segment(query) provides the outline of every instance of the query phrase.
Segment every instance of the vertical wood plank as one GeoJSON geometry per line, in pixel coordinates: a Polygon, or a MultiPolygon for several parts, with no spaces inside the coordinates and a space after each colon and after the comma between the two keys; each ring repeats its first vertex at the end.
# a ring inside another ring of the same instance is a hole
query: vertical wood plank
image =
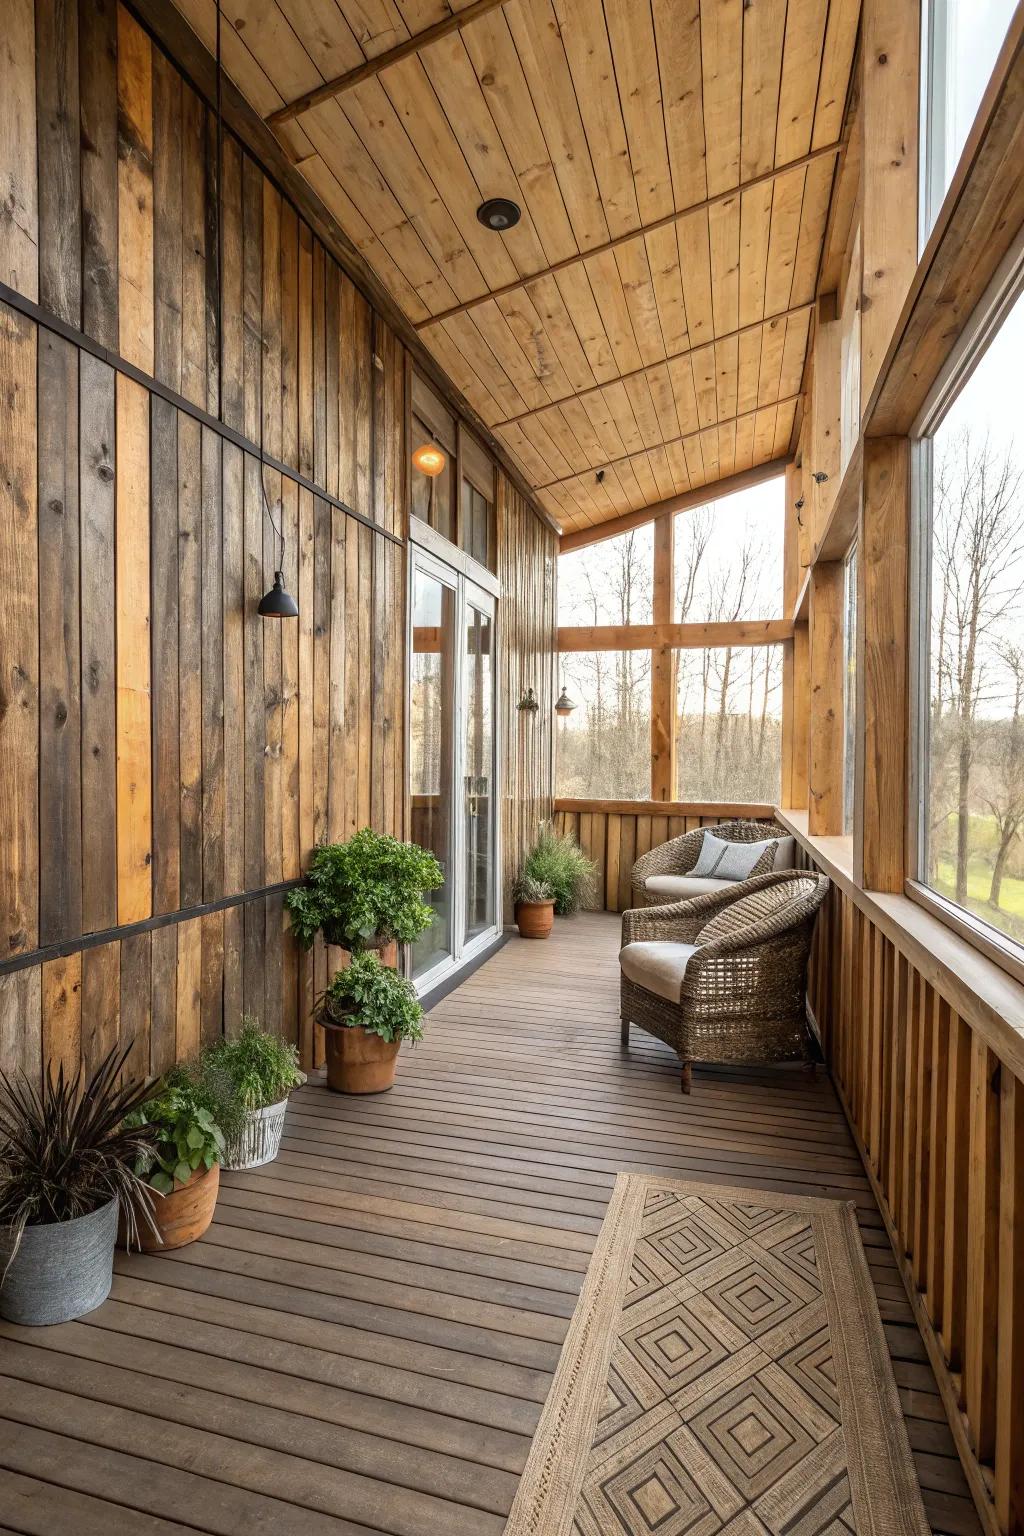
{"type": "Polygon", "coordinates": [[[963,1390],[970,1439],[979,1461],[990,1462],[994,1453],[996,1372],[998,1356],[997,1321],[999,1238],[1000,1072],[997,1060],[977,1034],[971,1040],[970,1085],[970,1128],[968,1182],[966,1301],[966,1323],[963,1390]]]}
{"type": "Polygon", "coordinates": [[[176,1060],[177,1010],[177,924],[171,924],[153,930],[151,946],[151,987],[150,1070],[155,1077],[167,1072],[176,1060]]]}
{"type": "Polygon", "coordinates": [[[41,965],[32,965],[0,976],[0,1068],[10,1076],[21,1072],[38,1090],[42,1077],[41,965]]]}
{"type": "Polygon", "coordinates": [[[1014,1533],[1024,1530],[1024,1392],[1020,1389],[1024,1378],[1024,1084],[1004,1068],[1001,1081],[1000,1136],[999,1247],[998,1264],[999,1282],[997,1332],[998,1347],[994,1501],[1001,1530],[1014,1533]]]}
{"type": "Polygon", "coordinates": [[[812,570],[811,601],[809,628],[809,671],[810,675],[808,828],[811,835],[840,835],[843,829],[843,648],[842,644],[844,568],[841,562],[818,563],[812,570]]]}
{"type": "MultiPolygon", "coordinates": [[[[244,691],[245,670],[244,609],[244,462],[242,450],[227,441],[222,446],[223,711],[223,779],[224,827],[223,872],[224,894],[236,894],[244,888],[245,726],[244,691]]],[[[225,388],[231,375],[225,369],[225,388]]]]}
{"type": "Polygon", "coordinates": [[[179,755],[179,659],[178,410],[155,394],[151,399],[152,508],[151,513],[151,597],[153,780],[153,903],[155,912],[176,911],[180,905],[180,836],[181,790],[179,755]]]}
{"type": "Polygon", "coordinates": [[[200,1025],[201,1044],[206,1045],[218,1039],[223,1032],[224,911],[216,911],[203,914],[201,921],[200,1025]]]}
{"type": "Polygon", "coordinates": [[[125,1073],[131,1078],[141,1080],[150,1074],[152,989],[152,935],[149,931],[124,937],[121,942],[120,1005],[120,1035],[122,1044],[132,1043],[125,1073]]]}
{"type": "Polygon", "coordinates": [[[205,107],[197,95],[187,84],[182,87],[181,114],[182,157],[181,224],[182,275],[181,393],[194,404],[205,409],[207,402],[207,319],[206,204],[205,107]]]}
{"type": "Polygon", "coordinates": [[[40,736],[39,740],[40,888],[39,941],[43,946],[73,937],[82,931],[82,830],[80,664],[79,386],[77,348],[44,328],[39,337],[39,411],[38,444],[40,736]]]}
{"type": "MultiPolygon", "coordinates": [[[[263,702],[265,739],[263,816],[264,820],[264,875],[267,885],[282,880],[283,856],[282,766],[283,734],[282,661],[284,621],[272,620],[263,624],[263,702]]],[[[263,588],[271,587],[280,559],[280,543],[273,525],[282,523],[281,474],[272,470],[263,470],[263,479],[272,516],[264,517],[263,588]]],[[[276,409],[279,417],[279,399],[275,393],[276,409]]],[[[271,392],[264,389],[265,405],[271,392]]]]}
{"type": "Polygon", "coordinates": [[[4,88],[0,93],[0,142],[4,147],[4,182],[3,211],[0,215],[0,280],[33,302],[39,298],[36,78],[36,52],[34,0],[12,0],[6,8],[0,42],[4,88]]]}
{"type": "Polygon", "coordinates": [[[221,275],[223,286],[221,349],[222,387],[222,418],[227,425],[241,432],[244,426],[244,377],[243,266],[242,157],[237,141],[231,135],[225,135],[223,145],[221,227],[223,250],[221,275]]]}
{"type": "Polygon", "coordinates": [[[82,926],[85,933],[115,926],[117,919],[117,876],[116,821],[117,814],[115,612],[110,598],[115,589],[115,375],[108,365],[82,351],[79,358],[80,386],[80,439],[81,591],[81,795],[87,813],[82,818],[82,926]]]}
{"type": "Polygon", "coordinates": [[[180,795],[180,861],[181,907],[188,908],[202,902],[202,592],[201,547],[202,504],[201,427],[197,421],[181,412],[178,424],[178,704],[180,795]]]}
{"type": "Polygon", "coordinates": [[[244,464],[243,642],[244,692],[244,890],[260,889],[264,884],[264,771],[266,747],[263,668],[263,623],[256,612],[263,590],[263,524],[264,516],[259,461],[246,454],[244,464]]]}
{"type": "Polygon", "coordinates": [[[39,709],[38,674],[37,336],[35,324],[0,304],[0,379],[4,380],[0,425],[0,564],[9,590],[0,609],[0,848],[0,953],[6,956],[37,947],[39,918],[38,749],[39,709]]]}
{"type": "Polygon", "coordinates": [[[298,694],[299,844],[301,865],[305,867],[315,840],[314,763],[314,732],[313,719],[314,685],[314,505],[312,493],[303,487],[299,487],[299,514],[297,599],[299,608],[298,635],[298,694]]]}
{"type": "Polygon", "coordinates": [[[242,248],[242,430],[251,441],[259,442],[262,423],[261,390],[261,356],[262,338],[261,315],[262,289],[262,175],[253,161],[243,153],[241,187],[242,248]]]}
{"type": "Polygon", "coordinates": [[[149,470],[149,397],[143,388],[124,375],[116,376],[117,453],[116,478],[116,589],[118,922],[124,924],[147,918],[152,910],[151,869],[152,830],[151,799],[150,633],[149,470]]]}
{"type": "Polygon", "coordinates": [[[118,1044],[120,1029],[120,942],[115,940],[82,951],[81,1032],[81,1049],[85,1072],[91,1072],[108,1052],[118,1044]]]}
{"type": "Polygon", "coordinates": [[[207,902],[223,897],[225,858],[224,724],[224,596],[222,504],[222,440],[210,428],[202,428],[201,455],[202,492],[201,505],[202,743],[202,899],[207,902]]]}
{"type": "Polygon", "coordinates": [[[81,122],[80,151],[82,266],[82,323],[85,333],[113,351],[118,347],[118,177],[117,0],[79,0],[79,87],[81,122]]]}
{"type": "Polygon", "coordinates": [[[182,166],[182,82],[178,70],[159,49],[153,56],[153,190],[154,212],[154,366],[156,378],[180,394],[182,385],[183,273],[182,166]]]}
{"type": "Polygon", "coordinates": [[[182,1060],[192,1056],[200,1048],[201,1036],[202,918],[197,917],[179,922],[176,926],[177,945],[176,996],[176,1059],[182,1060]]]}
{"type": "Polygon", "coordinates": [[[152,54],[150,38],[122,5],[117,12],[118,185],[118,253],[119,351],[128,361],[148,373],[153,373],[154,345],[152,54]]]}
{"type": "Polygon", "coordinates": [[[55,1078],[62,1068],[66,1079],[75,1080],[82,1061],[81,1014],[82,957],[80,951],[70,955],[44,962],[42,968],[42,1046],[44,1070],[51,1069],[55,1078]]]}
{"type": "MultiPolygon", "coordinates": [[[[43,307],[76,328],[81,322],[81,209],[78,0],[35,0],[36,39],[38,187],[39,300],[43,307]]],[[[4,90],[17,88],[5,75],[4,90]]]]}

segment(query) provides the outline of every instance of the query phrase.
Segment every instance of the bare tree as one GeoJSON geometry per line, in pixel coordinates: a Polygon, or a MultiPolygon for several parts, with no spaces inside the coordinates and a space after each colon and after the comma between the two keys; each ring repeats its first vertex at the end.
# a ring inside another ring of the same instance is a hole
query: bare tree
{"type": "Polygon", "coordinates": [[[1018,645],[1007,645],[1000,655],[1012,680],[1013,700],[1010,721],[997,727],[998,738],[992,788],[986,802],[995,821],[998,838],[988,901],[995,908],[999,908],[1002,883],[1011,851],[1024,826],[1024,719],[1021,712],[1024,699],[1024,651],[1018,645]]]}

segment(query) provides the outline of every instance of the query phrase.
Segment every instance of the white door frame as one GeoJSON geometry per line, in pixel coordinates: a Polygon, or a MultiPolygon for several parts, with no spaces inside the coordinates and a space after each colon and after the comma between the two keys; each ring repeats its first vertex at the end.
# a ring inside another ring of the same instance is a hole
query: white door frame
{"type": "MultiPolygon", "coordinates": [[[[503,928],[502,902],[501,783],[502,748],[498,702],[498,604],[492,587],[497,583],[488,571],[486,586],[470,577],[465,570],[447,562],[435,551],[410,543],[407,651],[410,661],[406,703],[407,741],[410,729],[414,591],[415,574],[420,570],[455,592],[455,640],[457,660],[453,681],[453,782],[451,786],[449,840],[451,872],[455,881],[451,911],[451,948],[449,954],[413,981],[418,994],[422,996],[453,976],[494,943],[503,928]],[[466,937],[466,876],[465,755],[464,709],[469,604],[491,618],[492,738],[491,846],[493,851],[491,874],[494,922],[467,942],[466,937]]],[[[407,753],[407,792],[411,804],[411,754],[407,753]]],[[[466,565],[466,557],[453,549],[459,556],[459,566],[466,565]]]]}

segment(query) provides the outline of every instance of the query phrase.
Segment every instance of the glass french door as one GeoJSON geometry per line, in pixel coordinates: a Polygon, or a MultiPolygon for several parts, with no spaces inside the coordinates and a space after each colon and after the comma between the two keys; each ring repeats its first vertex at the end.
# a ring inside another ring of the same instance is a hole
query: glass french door
{"type": "Polygon", "coordinates": [[[411,947],[411,973],[421,991],[428,990],[484,947],[499,930],[495,710],[495,604],[493,596],[425,550],[415,549],[412,564],[409,724],[409,768],[413,841],[435,853],[445,875],[444,885],[428,897],[434,911],[434,923],[411,947]]]}

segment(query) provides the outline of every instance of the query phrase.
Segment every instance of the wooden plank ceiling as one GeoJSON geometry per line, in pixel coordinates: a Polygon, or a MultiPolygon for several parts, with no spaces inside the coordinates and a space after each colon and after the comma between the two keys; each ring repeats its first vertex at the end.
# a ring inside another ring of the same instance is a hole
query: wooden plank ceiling
{"type": "MultiPolygon", "coordinates": [[[[789,453],[858,22],[857,0],[503,0],[224,0],[224,66],[256,111],[272,121],[288,152],[564,530],[581,529],[789,453]],[[508,196],[522,207],[522,222],[504,235],[488,231],[475,217],[479,203],[508,196]],[[359,67],[395,53],[382,67],[359,67]],[[423,32],[422,47],[402,47],[423,32]]],[[[177,0],[184,15],[212,50],[215,22],[214,0],[177,0]]]]}

